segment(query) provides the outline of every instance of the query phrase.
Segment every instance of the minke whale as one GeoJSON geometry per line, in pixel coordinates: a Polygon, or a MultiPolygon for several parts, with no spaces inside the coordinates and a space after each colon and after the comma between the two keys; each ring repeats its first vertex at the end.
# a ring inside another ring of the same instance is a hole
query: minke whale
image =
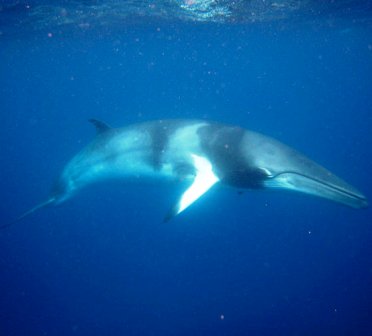
{"type": "Polygon", "coordinates": [[[89,121],[95,126],[97,133],[93,141],[68,162],[54,186],[47,200],[28,211],[16,219],[17,221],[46,206],[60,204],[72,197],[81,189],[93,183],[115,178],[141,180],[152,179],[189,181],[189,185],[163,220],[167,221],[185,210],[218,183],[238,189],[286,189],[322,197],[355,208],[365,208],[368,204],[366,197],[359,191],[329,171],[297,151],[268,136],[239,127],[201,120],[159,120],[136,124],[121,128],[112,128],[100,120],[92,119],[89,121]]]}

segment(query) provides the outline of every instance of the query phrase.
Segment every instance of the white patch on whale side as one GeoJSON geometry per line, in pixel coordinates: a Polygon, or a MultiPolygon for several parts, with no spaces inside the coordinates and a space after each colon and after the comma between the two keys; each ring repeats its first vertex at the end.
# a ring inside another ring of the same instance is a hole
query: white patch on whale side
{"type": "Polygon", "coordinates": [[[208,125],[207,123],[201,122],[178,128],[171,136],[168,142],[167,147],[164,154],[164,162],[175,163],[180,161],[193,163],[190,156],[191,153],[195,153],[200,154],[201,151],[200,146],[200,138],[197,132],[202,127],[208,125]]]}
{"type": "Polygon", "coordinates": [[[196,171],[194,165],[194,161],[191,154],[202,155],[202,150],[200,144],[200,137],[197,131],[202,127],[208,125],[208,123],[202,122],[198,122],[176,129],[175,132],[170,135],[168,142],[163,154],[161,174],[164,176],[171,176],[177,179],[194,179],[196,171]],[[178,168],[183,166],[186,167],[194,168],[194,172],[190,171],[187,175],[180,174],[178,168]]]}

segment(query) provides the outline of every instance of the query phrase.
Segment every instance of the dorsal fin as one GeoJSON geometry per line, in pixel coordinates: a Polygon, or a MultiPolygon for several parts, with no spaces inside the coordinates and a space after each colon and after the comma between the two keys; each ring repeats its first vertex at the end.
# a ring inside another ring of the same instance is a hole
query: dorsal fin
{"type": "Polygon", "coordinates": [[[98,135],[99,134],[100,134],[107,131],[111,129],[112,128],[105,123],[96,119],[89,119],[88,121],[92,123],[95,127],[98,135]]]}

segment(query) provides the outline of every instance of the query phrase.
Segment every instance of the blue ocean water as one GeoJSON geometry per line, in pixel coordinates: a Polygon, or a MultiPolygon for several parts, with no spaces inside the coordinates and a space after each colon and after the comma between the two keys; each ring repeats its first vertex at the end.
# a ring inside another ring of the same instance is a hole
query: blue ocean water
{"type": "MultiPolygon", "coordinates": [[[[299,150],[357,187],[371,199],[372,97],[372,11],[370,1],[220,1],[214,0],[134,1],[7,1],[0,4],[0,108],[2,120],[1,151],[1,223],[7,223],[45,198],[65,163],[94,137],[95,131],[87,120],[94,117],[115,126],[156,119],[175,118],[198,118],[235,124],[270,135],[299,150]]],[[[349,335],[372,335],[372,248],[371,209],[354,210],[325,200],[283,191],[249,191],[241,195],[229,190],[212,190],[185,212],[168,223],[162,223],[163,217],[182,190],[165,185],[130,185],[112,182],[89,187],[61,206],[45,209],[0,232],[0,335],[349,335]]]]}

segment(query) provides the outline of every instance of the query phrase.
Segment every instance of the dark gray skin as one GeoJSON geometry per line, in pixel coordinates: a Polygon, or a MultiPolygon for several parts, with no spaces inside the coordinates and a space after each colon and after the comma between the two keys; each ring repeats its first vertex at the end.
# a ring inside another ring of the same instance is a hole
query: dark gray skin
{"type": "Polygon", "coordinates": [[[240,190],[251,189],[279,188],[293,190],[325,198],[356,208],[365,208],[368,204],[366,197],[356,189],[327,170],[293,149],[270,137],[238,127],[200,120],[161,120],[143,123],[121,128],[112,128],[97,120],[91,120],[98,132],[94,140],[67,164],[47,201],[31,209],[17,219],[18,220],[47,205],[63,203],[80,189],[92,183],[113,178],[144,180],[148,179],[167,180],[177,179],[188,180],[193,187],[182,195],[180,201],[168,215],[167,219],[181,212],[216,183],[221,183],[240,190]],[[194,188],[200,194],[196,198],[194,188]],[[201,185],[207,180],[210,185],[201,185]]]}

